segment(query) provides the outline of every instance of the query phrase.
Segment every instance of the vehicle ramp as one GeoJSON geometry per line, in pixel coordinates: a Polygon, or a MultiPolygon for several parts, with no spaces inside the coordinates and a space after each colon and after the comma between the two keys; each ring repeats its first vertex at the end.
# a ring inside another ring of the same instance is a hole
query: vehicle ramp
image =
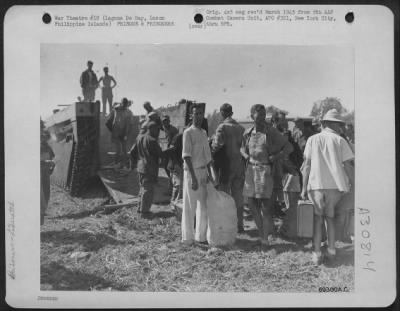
{"type": "MultiPolygon", "coordinates": [[[[131,205],[138,203],[139,189],[139,182],[137,170],[132,170],[128,172],[124,172],[120,170],[106,167],[102,167],[97,173],[111,196],[117,204],[124,204],[131,205]]],[[[155,195],[153,204],[164,205],[169,204],[170,200],[170,196],[168,192],[169,186],[169,180],[163,169],[160,169],[159,174],[158,182],[155,187],[155,195]]]]}

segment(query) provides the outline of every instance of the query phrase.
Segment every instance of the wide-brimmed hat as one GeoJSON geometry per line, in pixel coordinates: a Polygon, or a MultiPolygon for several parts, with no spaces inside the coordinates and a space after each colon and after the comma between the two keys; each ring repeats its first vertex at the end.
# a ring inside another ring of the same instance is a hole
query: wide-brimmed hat
{"type": "Polygon", "coordinates": [[[339,113],[336,109],[332,109],[328,111],[327,111],[322,120],[323,121],[337,122],[341,123],[345,123],[344,121],[340,119],[340,117],[339,113]]]}

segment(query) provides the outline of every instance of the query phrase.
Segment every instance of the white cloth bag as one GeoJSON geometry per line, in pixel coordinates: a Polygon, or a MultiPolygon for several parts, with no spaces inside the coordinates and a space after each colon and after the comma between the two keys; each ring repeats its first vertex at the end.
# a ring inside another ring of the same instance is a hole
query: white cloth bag
{"type": "Polygon", "coordinates": [[[208,220],[207,239],[208,243],[211,247],[224,246],[230,246],[235,243],[237,232],[237,215],[235,202],[232,197],[224,192],[216,190],[214,186],[209,182],[207,185],[207,212],[208,220]]]}

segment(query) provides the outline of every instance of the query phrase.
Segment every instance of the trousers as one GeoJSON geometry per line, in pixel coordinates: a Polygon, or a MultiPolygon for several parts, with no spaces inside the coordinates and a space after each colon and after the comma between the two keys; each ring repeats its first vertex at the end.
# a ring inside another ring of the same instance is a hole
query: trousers
{"type": "Polygon", "coordinates": [[[172,178],[172,190],[171,201],[176,201],[182,198],[183,194],[183,170],[181,166],[175,165],[174,169],[170,172],[172,172],[171,180],[172,178]]]}
{"type": "Polygon", "coordinates": [[[268,236],[274,231],[274,225],[272,216],[271,203],[270,199],[259,199],[252,197],[248,197],[248,204],[259,232],[259,235],[262,240],[268,240],[268,236]]]}
{"type": "Polygon", "coordinates": [[[207,215],[207,190],[206,186],[207,182],[207,169],[204,168],[194,170],[199,186],[195,192],[192,188],[192,176],[188,170],[184,170],[183,191],[183,199],[182,224],[182,241],[189,242],[197,241],[202,242],[206,241],[207,237],[208,218],[207,215]],[[194,230],[194,219],[196,216],[196,227],[194,230]]]}
{"type": "Polygon", "coordinates": [[[112,140],[113,144],[114,144],[116,153],[115,156],[115,163],[120,163],[123,165],[128,165],[127,143],[128,142],[123,139],[119,138],[114,138],[113,136],[112,140]]]}
{"type": "Polygon", "coordinates": [[[226,183],[221,183],[218,188],[218,190],[220,190],[232,196],[235,202],[237,213],[238,226],[239,228],[243,228],[243,206],[244,202],[243,196],[244,176],[240,175],[235,175],[228,178],[226,183]]]}
{"type": "Polygon", "coordinates": [[[109,107],[109,111],[111,114],[113,101],[113,96],[112,89],[110,88],[103,88],[102,91],[102,98],[103,112],[106,113],[106,109],[107,103],[108,100],[109,107]]]}
{"type": "Polygon", "coordinates": [[[84,98],[84,102],[93,102],[95,99],[95,92],[96,88],[94,87],[88,87],[86,88],[82,88],[82,93],[84,98]]]}
{"type": "Polygon", "coordinates": [[[140,187],[139,194],[139,203],[138,212],[144,213],[148,213],[149,212],[154,199],[154,189],[156,182],[157,177],[146,174],[139,173],[139,183],[140,187]]]}

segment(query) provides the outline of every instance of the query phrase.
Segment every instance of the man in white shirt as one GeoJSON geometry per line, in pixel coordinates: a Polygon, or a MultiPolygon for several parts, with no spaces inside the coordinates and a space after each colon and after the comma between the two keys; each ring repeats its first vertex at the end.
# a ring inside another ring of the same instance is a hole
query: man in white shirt
{"type": "Polygon", "coordinates": [[[354,159],[354,155],[347,142],[339,135],[342,122],[336,109],[332,109],[327,112],[321,122],[323,129],[321,133],[311,136],[307,141],[304,153],[304,162],[302,167],[303,179],[303,187],[301,195],[303,199],[309,198],[313,202],[314,208],[314,249],[312,260],[317,264],[321,263],[322,259],[322,255],[320,250],[322,231],[322,226],[325,220],[327,224],[328,244],[327,254],[331,259],[336,255],[335,242],[335,226],[334,219],[336,206],[343,194],[349,192],[351,186],[354,185],[354,169],[350,162],[354,159]]]}
{"type": "Polygon", "coordinates": [[[204,118],[204,110],[202,106],[194,104],[192,107],[193,120],[193,124],[183,132],[183,144],[182,157],[184,161],[183,203],[182,224],[182,242],[187,245],[193,244],[194,240],[201,243],[206,243],[207,224],[208,222],[207,213],[207,190],[206,185],[209,181],[213,182],[212,159],[206,131],[200,127],[204,118]],[[196,232],[194,229],[194,219],[196,215],[196,232]]]}

